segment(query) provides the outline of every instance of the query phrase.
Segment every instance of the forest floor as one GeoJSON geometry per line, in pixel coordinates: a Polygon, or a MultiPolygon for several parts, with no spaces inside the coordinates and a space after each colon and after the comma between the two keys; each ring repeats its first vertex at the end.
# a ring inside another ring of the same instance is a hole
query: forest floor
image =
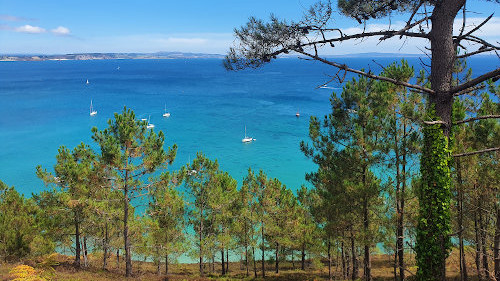
{"type": "MultiPolygon", "coordinates": [[[[176,281],[235,280],[258,280],[281,281],[289,280],[294,281],[305,281],[328,280],[328,267],[315,268],[311,265],[304,271],[300,270],[300,261],[295,261],[295,270],[291,262],[281,263],[279,275],[274,272],[274,264],[266,262],[266,278],[261,278],[260,263],[257,263],[257,278],[253,278],[253,267],[250,268],[250,277],[246,277],[246,269],[238,262],[230,263],[229,272],[226,276],[221,276],[221,263],[215,263],[215,271],[211,273],[207,265],[207,275],[200,278],[198,271],[198,264],[175,264],[169,265],[170,275],[164,276],[164,263],[161,269],[162,275],[156,275],[156,267],[153,263],[133,261],[133,277],[126,279],[124,275],[124,264],[122,260],[118,268],[115,260],[111,259],[109,269],[105,271],[101,269],[101,265],[97,258],[90,257],[88,267],[77,270],[72,265],[72,257],[57,255],[51,267],[43,266],[43,261],[28,260],[21,263],[0,263],[0,281],[5,281],[15,279],[10,273],[12,269],[21,264],[33,266],[39,275],[46,279],[18,279],[22,280],[81,281],[87,280],[94,281],[129,280],[176,281]]],[[[372,256],[372,274],[375,280],[394,280],[393,256],[379,254],[372,256]]],[[[447,261],[447,274],[450,280],[459,280],[458,256],[455,250],[447,261]]],[[[469,276],[476,273],[473,264],[474,258],[471,254],[466,257],[470,264],[468,268],[469,276]]],[[[333,265],[332,270],[335,280],[341,280],[341,266],[333,265]]],[[[411,280],[416,268],[410,260],[406,276],[411,280]]],[[[360,278],[363,273],[362,259],[360,262],[360,278]]]]}

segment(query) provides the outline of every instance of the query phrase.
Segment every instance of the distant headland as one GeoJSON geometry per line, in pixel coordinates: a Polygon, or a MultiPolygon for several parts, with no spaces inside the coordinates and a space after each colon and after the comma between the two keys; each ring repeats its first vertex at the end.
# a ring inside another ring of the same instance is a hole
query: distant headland
{"type": "Polygon", "coordinates": [[[0,54],[0,61],[36,61],[59,60],[96,60],[119,59],[184,59],[207,58],[224,58],[224,55],[218,54],[195,53],[173,52],[158,52],[156,53],[86,53],[64,54],[56,54],[52,55],[42,54],[0,54]]]}

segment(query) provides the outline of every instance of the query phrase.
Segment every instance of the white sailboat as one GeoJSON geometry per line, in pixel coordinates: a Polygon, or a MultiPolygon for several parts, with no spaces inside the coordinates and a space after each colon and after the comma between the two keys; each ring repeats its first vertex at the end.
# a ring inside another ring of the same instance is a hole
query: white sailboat
{"type": "Polygon", "coordinates": [[[91,99],[90,108],[90,116],[94,116],[98,113],[97,112],[93,107],[92,101],[91,99]]]}
{"type": "Polygon", "coordinates": [[[243,139],[242,138],[242,143],[248,143],[254,141],[255,139],[251,137],[248,137],[246,134],[246,125],[245,127],[245,135],[243,139]]]}
{"type": "Polygon", "coordinates": [[[89,84],[89,80],[87,78],[86,83],[87,84],[89,84]]]}
{"type": "Polygon", "coordinates": [[[295,115],[296,117],[300,117],[300,114],[298,109],[295,115]]]}
{"type": "Polygon", "coordinates": [[[170,113],[166,111],[166,103],[165,106],[164,112],[162,116],[164,117],[168,117],[166,118],[170,117],[170,113]]]}
{"type": "Polygon", "coordinates": [[[147,129],[151,129],[155,127],[155,125],[151,123],[150,122],[150,115],[149,117],[147,127],[147,129]]]}

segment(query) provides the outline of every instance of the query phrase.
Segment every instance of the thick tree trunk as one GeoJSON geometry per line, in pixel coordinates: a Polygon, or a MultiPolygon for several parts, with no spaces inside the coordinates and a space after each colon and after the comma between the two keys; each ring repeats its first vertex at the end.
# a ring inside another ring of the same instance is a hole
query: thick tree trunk
{"type": "Polygon", "coordinates": [[[80,257],[81,253],[80,242],[80,238],[79,219],[78,212],[76,211],[73,213],[75,214],[75,218],[74,222],[75,226],[75,263],[74,261],[75,267],[79,268],[81,266],[80,257]]]}
{"type": "Polygon", "coordinates": [[[494,262],[495,278],[496,280],[500,280],[500,208],[497,204],[496,207],[496,224],[494,240],[494,262]]]}
{"type": "Polygon", "coordinates": [[[439,120],[444,121],[446,125],[440,127],[441,132],[433,125],[424,127],[424,145],[421,165],[422,183],[422,191],[419,197],[420,210],[419,215],[419,222],[417,228],[417,265],[419,269],[417,273],[417,278],[423,280],[446,280],[446,262],[451,244],[449,234],[451,226],[449,204],[451,197],[449,189],[451,181],[451,176],[448,168],[449,148],[447,138],[450,132],[453,95],[449,93],[452,81],[452,73],[455,60],[455,48],[453,40],[453,26],[456,15],[465,4],[465,0],[443,0],[436,2],[431,16],[432,26],[430,37],[432,57],[431,62],[431,75],[430,80],[432,89],[435,93],[429,96],[430,116],[433,116],[439,120]],[[430,249],[438,249],[438,252],[430,253],[430,249]],[[444,135],[444,139],[440,136],[444,135]]]}

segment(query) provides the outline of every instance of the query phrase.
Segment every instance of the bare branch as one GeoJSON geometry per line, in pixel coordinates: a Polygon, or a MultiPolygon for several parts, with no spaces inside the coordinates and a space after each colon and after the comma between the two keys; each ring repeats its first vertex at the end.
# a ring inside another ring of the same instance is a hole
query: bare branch
{"type": "Polygon", "coordinates": [[[454,122],[453,125],[457,125],[469,122],[480,120],[489,119],[493,119],[500,118],[500,115],[483,115],[485,116],[480,116],[472,118],[465,119],[463,120],[454,122]]]}
{"type": "Polygon", "coordinates": [[[470,35],[476,31],[489,21],[492,17],[494,15],[492,14],[488,17],[482,22],[477,26],[465,34],[457,37],[455,40],[457,43],[461,41],[464,37],[465,38],[470,35]]]}
{"type": "Polygon", "coordinates": [[[312,58],[313,59],[335,67],[341,69],[345,71],[354,73],[370,78],[378,80],[383,81],[389,82],[398,85],[403,86],[423,92],[430,94],[434,94],[434,90],[419,85],[411,84],[406,82],[400,81],[390,78],[376,75],[355,69],[349,68],[346,64],[341,64],[327,60],[318,56],[319,55],[313,55],[306,52],[298,49],[293,51],[295,51],[299,53],[312,58]]]}
{"type": "Polygon", "coordinates": [[[477,154],[487,153],[488,152],[499,151],[500,149],[500,147],[496,147],[494,148],[490,148],[482,150],[470,152],[458,154],[453,155],[453,157],[460,157],[469,156],[477,154]]]}
{"type": "MultiPolygon", "coordinates": [[[[392,34],[386,35],[379,39],[381,41],[385,40],[397,35],[400,35],[400,38],[405,35],[403,33],[409,30],[419,24],[431,18],[427,17],[425,17],[420,20],[415,22],[412,24],[408,24],[403,28],[397,31],[392,34]]],[[[423,33],[419,33],[417,34],[421,34],[423,33]]],[[[425,34],[424,32],[423,34],[425,34]]]]}
{"type": "Polygon", "coordinates": [[[456,56],[457,59],[461,59],[464,58],[477,54],[487,52],[493,51],[496,49],[494,48],[488,47],[482,48],[482,47],[477,50],[473,52],[467,53],[463,55],[456,56]]]}
{"type": "Polygon", "coordinates": [[[437,120],[435,121],[423,121],[423,123],[427,125],[431,125],[440,124],[447,125],[447,123],[441,120],[437,120]]]}
{"type": "Polygon", "coordinates": [[[482,75],[465,83],[462,84],[455,87],[450,90],[450,93],[454,94],[475,86],[489,79],[494,78],[500,76],[500,68],[497,68],[497,69],[482,75]]]}

